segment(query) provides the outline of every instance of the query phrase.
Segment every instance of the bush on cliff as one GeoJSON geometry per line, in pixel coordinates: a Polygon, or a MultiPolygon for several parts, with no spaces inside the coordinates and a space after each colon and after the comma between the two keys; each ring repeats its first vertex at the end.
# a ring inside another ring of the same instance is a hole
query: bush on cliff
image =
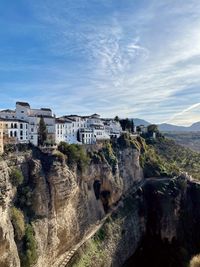
{"type": "Polygon", "coordinates": [[[123,133],[117,140],[117,142],[119,149],[123,149],[130,148],[137,149],[139,151],[144,151],[146,149],[146,145],[145,141],[142,137],[138,136],[132,136],[130,133],[126,132],[127,133],[123,133]]]}
{"type": "Polygon", "coordinates": [[[179,168],[174,164],[170,164],[158,154],[156,152],[153,146],[148,145],[147,147],[146,145],[146,150],[141,154],[140,159],[140,164],[144,171],[144,175],[146,178],[151,177],[163,177],[168,176],[166,177],[171,177],[175,176],[179,174],[179,168]]]}
{"type": "Polygon", "coordinates": [[[17,241],[20,241],[23,237],[25,233],[25,227],[24,216],[21,210],[16,208],[17,207],[12,207],[11,210],[11,219],[12,225],[13,223],[15,237],[17,241]]]}
{"type": "Polygon", "coordinates": [[[61,142],[58,147],[58,150],[62,153],[67,156],[67,162],[69,166],[73,166],[73,165],[77,164],[78,169],[83,170],[83,169],[87,164],[88,166],[89,161],[89,157],[88,157],[86,152],[83,147],[83,146],[75,144],[72,144],[70,145],[64,142],[61,142]]]}
{"type": "Polygon", "coordinates": [[[112,172],[115,173],[117,166],[117,159],[115,155],[111,144],[109,143],[108,142],[104,148],[103,146],[102,152],[109,165],[112,167],[112,172]]]}
{"type": "Polygon", "coordinates": [[[13,169],[12,170],[10,176],[10,180],[13,186],[17,186],[16,187],[22,184],[24,179],[23,175],[21,171],[21,170],[15,168],[13,169]]]}
{"type": "Polygon", "coordinates": [[[35,238],[35,233],[33,228],[31,224],[27,224],[26,227],[25,234],[23,242],[23,252],[21,256],[21,259],[22,267],[29,267],[36,263],[37,259],[37,246],[35,238]]]}

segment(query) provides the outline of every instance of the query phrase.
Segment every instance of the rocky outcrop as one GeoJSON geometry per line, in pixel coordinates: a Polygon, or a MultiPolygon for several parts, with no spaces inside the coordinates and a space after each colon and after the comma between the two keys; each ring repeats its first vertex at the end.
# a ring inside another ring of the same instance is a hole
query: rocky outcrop
{"type": "Polygon", "coordinates": [[[0,162],[0,266],[3,267],[19,267],[20,263],[18,254],[17,247],[14,240],[14,233],[9,214],[9,207],[11,200],[12,202],[13,195],[13,191],[11,185],[9,181],[9,168],[6,163],[7,162],[1,161],[0,162]]]}
{"type": "Polygon", "coordinates": [[[102,146],[89,146],[88,151],[90,159],[89,163],[81,169],[76,164],[70,167],[65,163],[65,158],[55,153],[47,154],[35,149],[25,153],[12,154],[0,162],[0,267],[19,267],[23,248],[22,241],[16,240],[16,234],[12,225],[10,215],[11,206],[15,205],[23,211],[25,223],[33,226],[37,248],[37,259],[33,267],[64,267],[94,266],[94,261],[96,267],[110,267],[133,266],[138,267],[147,266],[150,261],[154,267],[161,266],[185,266],[180,258],[187,262],[191,255],[199,252],[200,236],[199,224],[200,220],[200,212],[198,208],[200,201],[200,185],[187,177],[178,177],[174,179],[167,178],[157,179],[159,178],[144,179],[142,170],[139,163],[139,152],[131,146],[116,150],[114,154],[109,147],[104,151],[102,146]],[[10,183],[10,174],[13,168],[21,169],[24,176],[24,183],[17,188],[10,183]],[[161,260],[157,254],[163,255],[161,260]],[[171,256],[175,265],[171,264],[171,256]]]}
{"type": "Polygon", "coordinates": [[[113,213],[103,226],[100,232],[81,247],[68,264],[67,267],[81,267],[83,262],[87,266],[91,266],[92,259],[95,259],[95,266],[100,267],[104,267],[115,266],[113,267],[128,266],[140,267],[147,266],[163,267],[176,266],[183,267],[187,266],[191,257],[199,252],[200,236],[200,231],[199,227],[200,215],[198,207],[200,199],[200,186],[197,182],[186,180],[188,179],[182,176],[174,179],[165,178],[161,179],[155,178],[145,180],[141,188],[136,191],[129,194],[118,208],[116,213],[113,213]],[[93,248],[96,242],[101,256],[100,258],[93,248]],[[101,260],[104,255],[106,260],[101,260]]]}
{"type": "MultiPolygon", "coordinates": [[[[103,155],[100,162],[91,161],[81,172],[75,166],[69,168],[64,162],[55,156],[43,153],[37,150],[32,153],[19,157],[12,156],[12,161],[9,157],[4,161],[0,173],[0,178],[6,180],[5,184],[12,193],[8,196],[2,196],[7,206],[2,207],[1,218],[5,212],[5,223],[1,219],[2,227],[2,237],[0,242],[2,242],[2,266],[20,266],[18,253],[14,238],[13,228],[9,216],[9,206],[16,202],[19,196],[14,195],[15,191],[9,182],[9,171],[15,166],[21,169],[24,175],[25,180],[24,184],[30,191],[28,211],[26,206],[25,213],[25,218],[27,222],[32,224],[34,229],[37,246],[38,261],[34,266],[58,266],[63,260],[63,255],[84,238],[96,225],[99,221],[105,217],[107,212],[114,207],[133,185],[144,178],[139,163],[139,152],[134,149],[125,149],[117,155],[115,167],[111,166],[103,155]],[[6,264],[6,253],[14,255],[8,259],[14,263],[6,264]]],[[[98,147],[93,147],[92,151],[98,153],[98,147]]],[[[5,185],[1,182],[1,189],[5,185]]],[[[19,251],[21,247],[18,246],[19,251]]]]}

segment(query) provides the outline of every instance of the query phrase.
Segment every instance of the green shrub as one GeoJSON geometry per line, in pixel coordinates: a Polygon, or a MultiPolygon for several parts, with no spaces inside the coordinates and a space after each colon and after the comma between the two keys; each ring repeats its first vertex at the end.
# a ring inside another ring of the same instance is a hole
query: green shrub
{"type": "Polygon", "coordinates": [[[104,227],[100,228],[97,232],[94,237],[94,240],[98,241],[96,242],[101,242],[105,240],[106,236],[106,232],[104,228],[102,228],[104,227]]]}
{"type": "Polygon", "coordinates": [[[130,134],[126,133],[123,134],[119,137],[117,141],[120,149],[124,149],[130,147],[130,134]]]}
{"type": "Polygon", "coordinates": [[[171,177],[175,176],[179,174],[179,169],[176,165],[172,164],[171,164],[160,156],[156,151],[154,147],[149,145],[150,146],[146,146],[145,150],[146,151],[142,153],[140,157],[140,164],[144,171],[144,175],[146,178],[151,177],[164,177],[166,176],[171,177]]]}
{"type": "Polygon", "coordinates": [[[22,184],[24,180],[23,174],[22,174],[21,170],[15,168],[13,169],[12,170],[10,176],[10,178],[12,185],[17,187],[18,186],[22,184]]]}
{"type": "Polygon", "coordinates": [[[36,243],[34,230],[31,224],[27,224],[26,227],[25,234],[23,242],[23,252],[21,256],[21,259],[22,267],[29,267],[32,265],[36,263],[38,255],[37,254],[37,245],[36,243]]]}
{"type": "Polygon", "coordinates": [[[157,154],[159,154],[160,158],[161,158],[170,165],[177,170],[178,169],[184,172],[188,172],[192,177],[196,179],[200,179],[200,153],[195,152],[189,149],[184,147],[177,144],[172,140],[166,138],[164,139],[159,139],[153,146],[154,149],[157,154]]]}
{"type": "Polygon", "coordinates": [[[86,153],[82,145],[72,144],[70,145],[64,142],[61,142],[58,147],[58,150],[62,153],[67,156],[67,163],[71,166],[77,164],[79,170],[83,170],[88,164],[89,162],[89,158],[86,153]]]}
{"type": "Polygon", "coordinates": [[[21,210],[16,208],[17,207],[12,207],[11,210],[11,219],[14,229],[15,237],[18,241],[22,239],[25,233],[25,229],[24,216],[21,210]]]}
{"type": "Polygon", "coordinates": [[[62,152],[58,151],[54,151],[53,153],[53,157],[54,155],[60,162],[64,162],[66,158],[66,157],[62,152]]]}
{"type": "Polygon", "coordinates": [[[138,136],[139,137],[134,137],[129,133],[124,133],[118,138],[117,142],[120,149],[130,148],[137,149],[139,151],[144,151],[146,147],[146,144],[144,139],[138,136]]]}
{"type": "Polygon", "coordinates": [[[105,147],[102,150],[104,156],[108,163],[112,168],[112,172],[115,173],[117,164],[117,159],[115,155],[111,144],[109,143],[107,143],[105,147]]]}

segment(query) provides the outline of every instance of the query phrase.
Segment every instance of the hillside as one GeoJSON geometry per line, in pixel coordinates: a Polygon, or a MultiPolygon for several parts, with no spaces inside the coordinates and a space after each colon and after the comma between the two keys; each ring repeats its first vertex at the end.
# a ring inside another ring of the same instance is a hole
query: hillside
{"type": "Polygon", "coordinates": [[[166,138],[162,138],[151,144],[154,149],[156,154],[158,154],[164,162],[166,162],[175,169],[179,170],[184,172],[185,170],[187,172],[195,178],[200,180],[200,153],[194,151],[188,148],[182,146],[178,144],[173,140],[171,140],[166,138]]]}
{"type": "Polygon", "coordinates": [[[168,138],[172,139],[177,143],[188,148],[192,149],[193,151],[200,152],[200,132],[171,132],[169,133],[165,133],[165,136],[168,138]]]}

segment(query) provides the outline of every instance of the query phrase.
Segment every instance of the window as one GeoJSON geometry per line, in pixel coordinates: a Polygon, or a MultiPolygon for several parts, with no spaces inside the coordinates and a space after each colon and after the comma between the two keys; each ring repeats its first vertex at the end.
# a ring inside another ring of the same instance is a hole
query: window
{"type": "Polygon", "coordinates": [[[24,111],[21,111],[21,113],[24,113],[24,111]]]}
{"type": "Polygon", "coordinates": [[[23,136],[23,131],[21,130],[20,132],[20,136],[23,136]]]}
{"type": "Polygon", "coordinates": [[[24,124],[20,123],[20,129],[23,129],[23,125],[24,124]]]}
{"type": "Polygon", "coordinates": [[[14,126],[14,128],[17,128],[17,123],[15,123],[14,126]]]}
{"type": "Polygon", "coordinates": [[[15,131],[14,133],[14,137],[17,137],[17,132],[15,131]]]}
{"type": "Polygon", "coordinates": [[[13,137],[13,132],[11,131],[10,133],[10,137],[13,137]]]}

